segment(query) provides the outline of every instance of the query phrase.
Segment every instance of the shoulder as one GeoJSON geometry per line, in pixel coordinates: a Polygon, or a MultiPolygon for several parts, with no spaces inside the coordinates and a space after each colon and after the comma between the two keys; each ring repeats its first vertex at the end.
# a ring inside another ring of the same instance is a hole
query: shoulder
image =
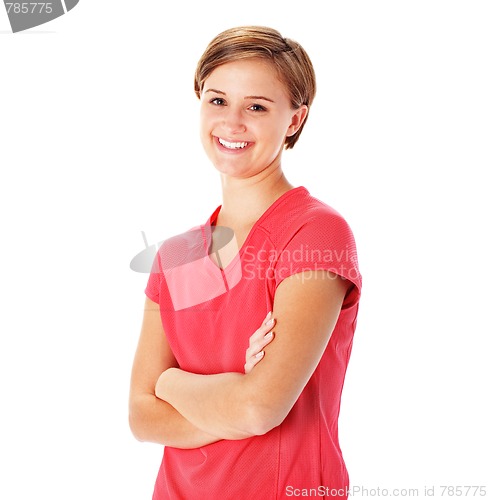
{"type": "Polygon", "coordinates": [[[268,239],[271,243],[274,251],[277,284],[286,277],[299,272],[322,269],[328,270],[353,282],[360,289],[361,283],[355,239],[349,224],[339,212],[325,203],[310,195],[304,187],[291,195],[281,205],[267,220],[266,230],[268,239]]]}
{"type": "Polygon", "coordinates": [[[321,239],[326,241],[334,242],[334,247],[338,244],[349,245],[355,246],[352,230],[343,216],[334,208],[310,194],[306,188],[300,187],[288,192],[286,196],[264,223],[262,227],[276,248],[281,247],[301,234],[314,240],[321,239]]]}

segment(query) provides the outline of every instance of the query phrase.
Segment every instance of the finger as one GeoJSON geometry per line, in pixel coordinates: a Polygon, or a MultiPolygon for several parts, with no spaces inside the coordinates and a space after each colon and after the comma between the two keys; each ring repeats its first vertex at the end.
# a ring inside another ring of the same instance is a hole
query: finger
{"type": "Polygon", "coordinates": [[[248,360],[247,361],[244,368],[245,368],[245,372],[246,374],[250,372],[254,366],[262,360],[264,356],[264,351],[260,351],[260,352],[253,356],[248,360]]]}
{"type": "Polygon", "coordinates": [[[246,352],[246,359],[250,358],[256,355],[273,340],[274,336],[274,332],[268,332],[263,338],[256,341],[252,343],[246,352]]]}
{"type": "Polygon", "coordinates": [[[273,331],[269,331],[263,338],[262,345],[263,349],[266,346],[273,340],[274,336],[274,332],[273,331]]]}
{"type": "Polygon", "coordinates": [[[269,318],[267,317],[266,321],[262,323],[262,325],[251,335],[249,339],[249,343],[250,345],[254,342],[260,338],[261,338],[273,328],[275,324],[275,319],[273,318],[269,318]]]}
{"type": "Polygon", "coordinates": [[[259,353],[248,360],[247,361],[244,368],[245,368],[245,372],[246,374],[250,372],[254,367],[264,356],[264,352],[260,353],[259,353]]]}
{"type": "Polygon", "coordinates": [[[254,346],[252,346],[252,350],[257,354],[258,353],[273,340],[274,336],[274,332],[271,331],[266,334],[263,338],[256,342],[254,346]]]}
{"type": "Polygon", "coordinates": [[[262,323],[263,326],[269,319],[270,319],[272,315],[272,311],[269,311],[265,317],[262,323]]]}

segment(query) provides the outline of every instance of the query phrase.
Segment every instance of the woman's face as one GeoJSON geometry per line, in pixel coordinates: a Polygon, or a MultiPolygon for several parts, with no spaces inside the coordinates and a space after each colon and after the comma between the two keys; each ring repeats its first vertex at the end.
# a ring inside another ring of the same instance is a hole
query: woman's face
{"type": "Polygon", "coordinates": [[[279,80],[273,67],[268,61],[257,59],[247,59],[224,64],[216,68],[208,77],[201,92],[201,139],[207,155],[218,170],[223,174],[239,178],[247,178],[258,174],[270,167],[280,166],[280,158],[286,137],[292,135],[298,130],[307,112],[307,106],[301,106],[298,110],[293,109],[285,87],[279,80]]]}

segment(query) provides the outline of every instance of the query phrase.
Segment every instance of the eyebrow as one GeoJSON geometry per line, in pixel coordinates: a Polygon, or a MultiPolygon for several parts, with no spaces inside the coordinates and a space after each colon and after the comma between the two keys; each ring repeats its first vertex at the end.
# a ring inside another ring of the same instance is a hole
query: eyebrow
{"type": "MultiPolygon", "coordinates": [[[[255,95],[248,95],[250,96],[245,96],[244,99],[263,100],[273,103],[276,102],[271,99],[267,97],[263,96],[255,95]]],[[[226,93],[222,91],[210,88],[205,91],[205,93],[210,92],[212,92],[221,95],[226,95],[226,93]]]]}

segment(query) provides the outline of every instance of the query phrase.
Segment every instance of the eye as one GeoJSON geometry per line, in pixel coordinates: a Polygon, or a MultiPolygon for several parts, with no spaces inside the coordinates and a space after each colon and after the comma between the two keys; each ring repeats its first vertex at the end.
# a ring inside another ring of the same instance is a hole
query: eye
{"type": "Polygon", "coordinates": [[[249,109],[252,111],[266,111],[266,108],[263,106],[258,104],[254,104],[249,107],[249,109]]]}
{"type": "Polygon", "coordinates": [[[225,103],[224,99],[218,97],[213,99],[212,100],[211,98],[210,103],[215,105],[218,106],[223,106],[225,103]]]}

